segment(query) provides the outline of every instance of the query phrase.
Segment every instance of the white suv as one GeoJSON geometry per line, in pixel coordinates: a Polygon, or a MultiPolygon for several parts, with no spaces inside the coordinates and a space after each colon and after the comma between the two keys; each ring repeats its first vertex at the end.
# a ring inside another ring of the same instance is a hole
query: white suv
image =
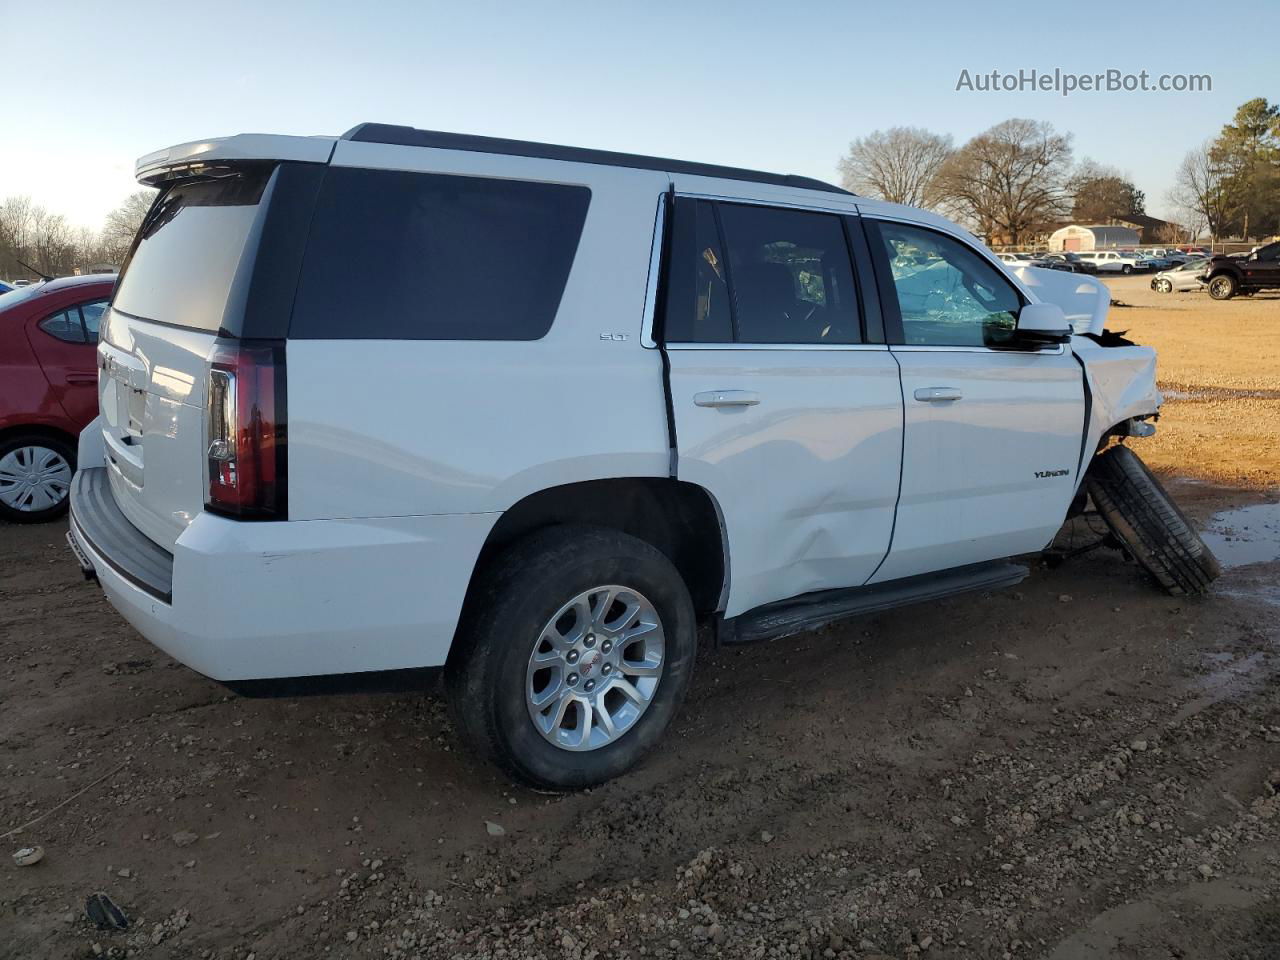
{"type": "MultiPolygon", "coordinates": [[[[663,734],[690,682],[698,620],[710,621],[724,643],[784,634],[860,612],[1018,581],[1027,571],[1003,558],[1043,548],[1090,489],[1113,490],[1116,516],[1159,489],[1127,478],[1141,466],[1122,446],[1090,461],[1111,436],[1147,432],[1159,406],[1153,351],[1096,335],[1073,337],[1060,307],[1042,302],[966,232],[930,213],[863,199],[814,180],[668,160],[366,124],[337,139],[247,135],[174,147],[139,160],[138,180],[160,188],[101,326],[100,416],[81,437],[69,539],[86,571],[141,634],[190,667],[247,693],[297,689],[297,678],[392,680],[415,668],[443,667],[462,736],[513,775],[547,789],[592,785],[626,770],[663,734]]],[[[1201,590],[1213,558],[1177,565],[1163,531],[1131,546],[1173,590],[1201,590]]],[[[1121,532],[1131,541],[1150,532],[1141,517],[1121,532]]],[[[1181,530],[1179,550],[1200,552],[1194,533],[1181,530]]]]}

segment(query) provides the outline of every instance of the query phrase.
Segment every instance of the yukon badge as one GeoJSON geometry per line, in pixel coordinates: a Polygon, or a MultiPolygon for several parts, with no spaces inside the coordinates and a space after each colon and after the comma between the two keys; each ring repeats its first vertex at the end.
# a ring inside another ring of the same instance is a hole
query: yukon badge
{"type": "Polygon", "coordinates": [[[1057,469],[1055,470],[1035,471],[1036,478],[1044,479],[1068,475],[1069,470],[1065,469],[1057,469]]]}

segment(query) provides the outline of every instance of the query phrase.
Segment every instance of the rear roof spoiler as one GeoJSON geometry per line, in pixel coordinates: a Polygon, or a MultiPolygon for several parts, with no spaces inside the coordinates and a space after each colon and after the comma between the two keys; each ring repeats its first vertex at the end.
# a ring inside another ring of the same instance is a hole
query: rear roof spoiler
{"type": "Polygon", "coordinates": [[[337,139],[332,137],[304,137],[262,134],[242,134],[236,136],[184,143],[145,155],[136,161],[135,176],[139,183],[154,186],[166,180],[199,172],[201,168],[239,161],[278,160],[317,163],[328,163],[337,139]]]}

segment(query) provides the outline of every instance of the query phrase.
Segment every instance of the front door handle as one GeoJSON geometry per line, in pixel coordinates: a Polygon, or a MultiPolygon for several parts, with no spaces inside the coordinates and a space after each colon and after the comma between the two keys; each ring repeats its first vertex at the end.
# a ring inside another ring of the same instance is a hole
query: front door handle
{"type": "Polygon", "coordinates": [[[735,390],[716,390],[696,393],[694,397],[695,404],[702,407],[729,407],[757,405],[760,401],[759,395],[755,391],[735,390]]]}
{"type": "Polygon", "coordinates": [[[951,387],[927,387],[915,389],[914,394],[916,400],[924,402],[940,402],[955,401],[962,398],[962,394],[959,389],[951,387]]]}
{"type": "Polygon", "coordinates": [[[91,384],[96,385],[98,382],[98,377],[96,373],[69,373],[66,379],[69,384],[78,385],[86,385],[91,384]]]}

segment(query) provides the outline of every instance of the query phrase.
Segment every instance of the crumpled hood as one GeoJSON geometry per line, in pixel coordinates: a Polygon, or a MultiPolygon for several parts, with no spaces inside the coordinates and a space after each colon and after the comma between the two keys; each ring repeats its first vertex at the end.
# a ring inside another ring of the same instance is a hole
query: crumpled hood
{"type": "Polygon", "coordinates": [[[1109,287],[1091,275],[1028,266],[1010,266],[1010,270],[1030,293],[1041,302],[1057,304],[1063,311],[1076,334],[1090,333],[1100,334],[1104,327],[1111,299],[1109,287]]]}

